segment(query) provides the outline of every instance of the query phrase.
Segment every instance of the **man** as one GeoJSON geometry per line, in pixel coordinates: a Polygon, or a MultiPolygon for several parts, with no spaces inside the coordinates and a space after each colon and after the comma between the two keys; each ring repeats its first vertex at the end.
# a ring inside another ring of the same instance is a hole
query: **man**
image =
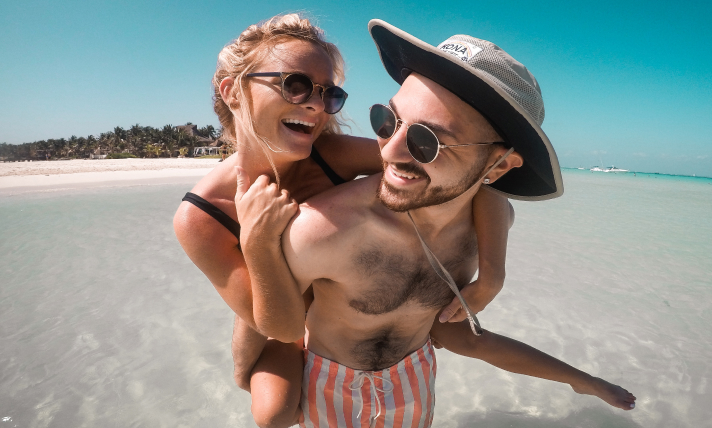
{"type": "Polygon", "coordinates": [[[435,48],[380,20],[368,24],[388,73],[403,86],[387,105],[374,105],[370,116],[381,150],[384,173],[342,185],[308,200],[283,235],[283,249],[291,270],[303,293],[312,284],[315,298],[307,314],[306,358],[302,395],[302,426],[360,426],[363,421],[380,426],[429,426],[433,418],[435,362],[430,336],[454,352],[485,360],[503,369],[569,383],[578,392],[594,394],[621,408],[633,408],[634,397],[621,388],[592,377],[520,343],[479,329],[474,318],[456,334],[434,321],[440,310],[451,301],[457,286],[467,284],[477,270],[477,247],[472,221],[472,199],[483,181],[509,197],[534,200],[558,197],[563,191],[556,155],[540,126],[545,112],[536,81],[526,68],[493,44],[466,36],[455,36],[435,48]]]}

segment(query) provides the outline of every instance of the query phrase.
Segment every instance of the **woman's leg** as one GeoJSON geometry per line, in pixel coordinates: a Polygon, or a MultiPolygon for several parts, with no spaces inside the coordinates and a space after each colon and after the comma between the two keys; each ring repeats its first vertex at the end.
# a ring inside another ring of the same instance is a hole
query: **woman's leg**
{"type": "Polygon", "coordinates": [[[242,389],[250,392],[250,381],[252,370],[260,356],[268,340],[268,338],[260,334],[239,318],[239,316],[235,316],[234,326],[232,340],[232,353],[234,365],[234,379],[237,385],[242,389]]]}
{"type": "Polygon", "coordinates": [[[303,342],[283,343],[261,335],[236,316],[232,344],[232,351],[234,362],[234,378],[239,387],[252,393],[252,404],[251,408],[254,420],[258,426],[271,428],[288,427],[297,423],[301,412],[299,406],[301,391],[303,364],[303,342]]]}

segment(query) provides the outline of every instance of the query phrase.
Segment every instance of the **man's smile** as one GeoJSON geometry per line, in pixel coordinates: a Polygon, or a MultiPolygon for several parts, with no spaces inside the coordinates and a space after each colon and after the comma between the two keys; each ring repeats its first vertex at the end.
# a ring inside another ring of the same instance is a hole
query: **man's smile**
{"type": "Polygon", "coordinates": [[[428,178],[427,174],[416,170],[418,169],[409,164],[388,164],[385,169],[388,176],[388,182],[394,185],[409,185],[417,183],[428,178]]]}

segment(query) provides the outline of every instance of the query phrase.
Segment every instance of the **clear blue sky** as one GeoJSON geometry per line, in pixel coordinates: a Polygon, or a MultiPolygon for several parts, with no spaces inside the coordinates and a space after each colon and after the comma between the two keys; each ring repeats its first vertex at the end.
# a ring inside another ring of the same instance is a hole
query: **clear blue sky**
{"type": "Polygon", "coordinates": [[[0,0],[0,142],[19,143],[49,138],[96,135],[116,126],[182,124],[189,121],[201,126],[218,123],[212,111],[210,82],[219,50],[247,26],[281,12],[304,11],[315,17],[330,39],[340,46],[348,64],[346,90],[350,93],[346,111],[355,120],[354,134],[372,136],[366,117],[369,105],[388,100],[398,89],[382,68],[366,26],[370,18],[381,18],[434,45],[459,32],[495,42],[530,69],[541,84],[547,112],[543,127],[555,146],[562,166],[612,165],[640,171],[712,176],[712,7],[710,1],[684,2],[637,1],[553,2],[539,1],[359,2],[311,1],[104,1],[100,0],[22,1],[0,0]]]}

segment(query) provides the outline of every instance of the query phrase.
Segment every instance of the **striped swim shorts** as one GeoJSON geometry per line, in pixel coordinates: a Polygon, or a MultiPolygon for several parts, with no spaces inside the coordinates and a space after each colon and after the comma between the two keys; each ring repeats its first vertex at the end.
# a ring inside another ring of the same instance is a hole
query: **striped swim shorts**
{"type": "Polygon", "coordinates": [[[303,428],[331,428],[335,427],[358,428],[372,427],[381,428],[426,428],[431,426],[435,401],[434,389],[435,385],[436,365],[435,353],[429,339],[424,346],[407,356],[396,365],[380,371],[364,371],[352,369],[317,355],[306,349],[301,403],[302,413],[299,425],[303,428]]]}

